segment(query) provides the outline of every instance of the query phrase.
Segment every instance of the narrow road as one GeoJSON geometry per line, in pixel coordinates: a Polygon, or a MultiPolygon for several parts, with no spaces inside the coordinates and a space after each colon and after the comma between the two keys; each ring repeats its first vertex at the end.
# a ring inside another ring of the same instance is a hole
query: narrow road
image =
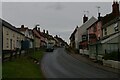
{"type": "Polygon", "coordinates": [[[43,59],[41,65],[43,73],[44,74],[46,78],[118,78],[118,75],[114,73],[107,71],[101,69],[88,64],[74,58],[68,54],[66,52],[64,48],[58,48],[53,51],[55,52],[50,52],[46,53],[46,54],[43,59]]]}

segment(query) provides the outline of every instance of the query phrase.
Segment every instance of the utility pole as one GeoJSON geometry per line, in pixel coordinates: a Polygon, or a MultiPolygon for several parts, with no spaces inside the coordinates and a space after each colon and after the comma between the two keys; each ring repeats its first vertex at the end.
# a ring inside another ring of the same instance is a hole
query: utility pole
{"type": "MultiPolygon", "coordinates": [[[[96,59],[98,62],[98,39],[96,42],[96,59]]],[[[100,16],[100,6],[96,6],[98,10],[98,19],[100,16]]]]}
{"type": "Polygon", "coordinates": [[[98,14],[100,10],[100,6],[97,6],[98,12],[98,14]]]}
{"type": "Polygon", "coordinates": [[[98,11],[98,18],[100,13],[100,9],[101,7],[100,6],[96,6],[98,11]]]}

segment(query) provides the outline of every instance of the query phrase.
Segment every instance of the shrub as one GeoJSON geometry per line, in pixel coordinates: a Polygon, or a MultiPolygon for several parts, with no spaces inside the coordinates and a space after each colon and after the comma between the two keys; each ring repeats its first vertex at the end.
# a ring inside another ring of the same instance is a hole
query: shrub
{"type": "Polygon", "coordinates": [[[113,53],[108,53],[104,55],[104,59],[107,60],[109,59],[110,60],[120,61],[120,53],[116,52],[111,52],[113,53]]]}

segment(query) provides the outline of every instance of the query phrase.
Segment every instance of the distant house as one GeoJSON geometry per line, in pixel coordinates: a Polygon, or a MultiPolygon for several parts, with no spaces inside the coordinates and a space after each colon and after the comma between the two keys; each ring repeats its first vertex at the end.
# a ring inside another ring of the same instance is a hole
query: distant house
{"type": "Polygon", "coordinates": [[[28,29],[28,27],[26,27],[23,25],[21,25],[21,28],[17,28],[19,31],[25,35],[25,41],[26,39],[29,43],[28,48],[33,48],[33,33],[31,29],[28,29]]]}
{"type": "Polygon", "coordinates": [[[47,43],[53,43],[53,45],[55,45],[55,41],[53,37],[53,36],[48,33],[48,31],[47,29],[45,34],[45,30],[42,30],[44,31],[40,33],[44,36],[45,47],[47,43]]]}
{"type": "Polygon", "coordinates": [[[86,29],[91,26],[91,25],[97,21],[98,20],[94,17],[92,17],[88,20],[87,21],[88,17],[85,16],[87,15],[84,15],[83,20],[84,23],[79,27],[78,27],[76,32],[75,35],[75,39],[76,49],[80,50],[80,53],[84,54],[85,53],[89,53],[87,51],[88,47],[88,43],[87,36],[88,38],[87,34],[87,30],[86,29]],[[84,53],[84,51],[85,51],[85,52],[84,53]]]}
{"type": "Polygon", "coordinates": [[[54,37],[57,42],[57,46],[60,47],[64,47],[69,45],[61,38],[56,35],[55,37],[54,37]]]}
{"type": "Polygon", "coordinates": [[[45,35],[44,36],[45,32],[44,29],[42,33],[40,30],[40,28],[38,28],[37,32],[38,32],[40,36],[40,41],[41,39],[40,43],[41,41],[40,45],[41,47],[45,47],[46,45],[46,40],[47,42],[45,35]]]}
{"type": "Polygon", "coordinates": [[[37,30],[38,30],[36,26],[34,29],[33,27],[33,31],[34,41],[34,48],[39,49],[41,45],[41,37],[37,30]]]}
{"type": "Polygon", "coordinates": [[[55,41],[55,45],[56,47],[60,47],[61,44],[58,39],[58,38],[57,34],[56,36],[54,36],[55,41]]]}
{"type": "Polygon", "coordinates": [[[70,39],[70,47],[74,48],[75,50],[75,34],[77,30],[78,26],[77,26],[71,35],[69,39],[70,39]]]}
{"type": "Polygon", "coordinates": [[[23,34],[19,31],[15,28],[17,27],[15,27],[6,21],[4,20],[2,20],[3,34],[3,50],[12,50],[21,49],[21,42],[24,41],[25,37],[24,38],[24,34],[23,34]]]}

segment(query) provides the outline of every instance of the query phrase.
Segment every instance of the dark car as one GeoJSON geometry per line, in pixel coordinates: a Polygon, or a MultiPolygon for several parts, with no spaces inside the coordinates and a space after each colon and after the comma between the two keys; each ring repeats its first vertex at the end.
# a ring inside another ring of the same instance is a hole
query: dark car
{"type": "Polygon", "coordinates": [[[53,43],[48,43],[46,47],[46,51],[53,52],[54,48],[53,43]]]}

